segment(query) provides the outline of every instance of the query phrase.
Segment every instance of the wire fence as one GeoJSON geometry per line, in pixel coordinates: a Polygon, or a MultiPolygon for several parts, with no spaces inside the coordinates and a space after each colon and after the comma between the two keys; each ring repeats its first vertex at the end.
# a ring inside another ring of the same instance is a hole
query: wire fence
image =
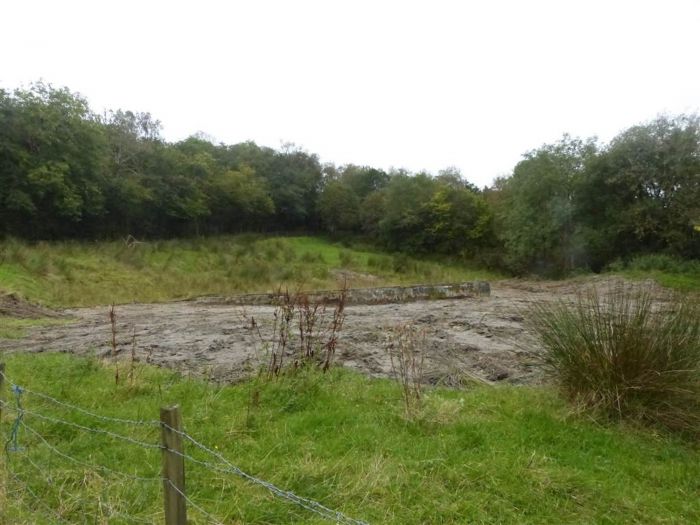
{"type": "MultiPolygon", "coordinates": [[[[303,497],[244,471],[213,447],[209,447],[182,429],[171,426],[161,420],[116,418],[94,412],[16,383],[0,367],[0,382],[10,386],[11,398],[0,401],[0,410],[12,421],[6,434],[4,462],[8,480],[6,492],[17,491],[33,500],[32,520],[41,514],[41,522],[54,523],[86,522],[86,516],[93,516],[95,523],[155,523],[165,519],[153,501],[171,493],[182,498],[188,507],[197,513],[197,522],[221,524],[234,520],[232,515],[217,517],[222,497],[204,496],[214,478],[233,484],[228,478],[238,478],[253,486],[264,488],[269,494],[336,524],[369,525],[364,521],[352,518],[317,501],[303,497]],[[166,476],[165,456],[177,456],[188,469],[188,485],[186,489],[166,476]],[[178,436],[191,452],[165,447],[161,434],[166,431],[178,436]],[[73,439],[85,434],[90,434],[90,441],[73,439]],[[200,470],[193,476],[194,467],[200,470]]],[[[24,501],[22,497],[7,501],[24,501]]]]}

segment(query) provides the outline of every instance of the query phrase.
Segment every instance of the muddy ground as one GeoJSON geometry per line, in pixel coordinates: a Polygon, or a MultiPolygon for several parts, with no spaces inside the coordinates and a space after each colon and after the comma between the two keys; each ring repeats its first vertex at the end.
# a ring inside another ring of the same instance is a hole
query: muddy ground
{"type": "MultiPolygon", "coordinates": [[[[622,280],[606,277],[572,281],[531,281],[513,280],[492,282],[490,296],[472,298],[423,301],[399,304],[361,305],[348,306],[336,353],[335,362],[373,376],[392,375],[391,365],[386,350],[387,335],[392,327],[404,323],[411,323],[425,330],[425,380],[430,383],[456,385],[470,378],[491,382],[538,383],[545,378],[537,357],[540,349],[526,322],[529,310],[534,303],[543,301],[572,300],[578,290],[593,285],[606,289],[621,284],[622,280]]],[[[270,306],[234,306],[209,299],[158,304],[129,304],[116,307],[117,356],[129,358],[134,340],[138,360],[207,376],[213,380],[227,382],[242,379],[260,364],[266,340],[270,341],[275,308],[270,306]],[[251,327],[251,317],[255,319],[259,329],[251,327]]],[[[46,352],[69,352],[82,355],[110,356],[112,350],[108,306],[67,310],[63,313],[76,318],[72,324],[33,329],[23,340],[0,340],[0,349],[8,351],[46,352]]],[[[299,339],[295,328],[290,336],[293,343],[299,339]]],[[[324,322],[330,322],[330,306],[324,322]]]]}

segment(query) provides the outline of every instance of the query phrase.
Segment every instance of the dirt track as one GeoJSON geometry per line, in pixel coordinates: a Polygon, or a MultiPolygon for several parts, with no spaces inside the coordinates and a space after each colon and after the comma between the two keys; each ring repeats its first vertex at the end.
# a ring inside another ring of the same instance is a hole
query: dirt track
{"type": "MultiPolygon", "coordinates": [[[[387,328],[402,323],[412,322],[426,328],[427,338],[425,374],[427,382],[454,384],[471,375],[492,382],[531,383],[541,381],[543,376],[536,359],[537,345],[524,323],[532,302],[571,298],[580,287],[593,284],[607,287],[622,282],[608,277],[582,281],[542,282],[512,280],[492,283],[490,297],[425,301],[400,304],[349,306],[337,350],[336,363],[376,376],[390,375],[391,370],[385,347],[387,328]]],[[[158,304],[135,304],[116,306],[118,354],[125,357],[131,350],[133,329],[139,359],[180,370],[204,374],[217,381],[236,381],[257,366],[261,347],[260,336],[250,326],[250,316],[255,318],[264,337],[270,336],[274,308],[269,306],[245,307],[212,303],[206,300],[158,304]]],[[[0,348],[11,351],[41,352],[46,351],[71,352],[83,355],[109,355],[111,335],[107,307],[66,310],[77,322],[63,326],[35,329],[23,340],[14,341],[0,340],[0,348]]]]}

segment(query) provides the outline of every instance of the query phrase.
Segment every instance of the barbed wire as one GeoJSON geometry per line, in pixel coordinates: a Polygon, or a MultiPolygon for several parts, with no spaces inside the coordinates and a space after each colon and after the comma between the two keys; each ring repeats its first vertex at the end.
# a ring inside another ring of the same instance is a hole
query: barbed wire
{"type": "Polygon", "coordinates": [[[135,481],[153,481],[166,482],[198,511],[217,524],[221,523],[194,502],[167,479],[160,477],[145,477],[135,476],[100,465],[89,464],[62,452],[51,444],[37,431],[22,421],[25,415],[53,423],[68,426],[92,433],[101,434],[145,448],[151,449],[166,450],[163,445],[150,443],[104,429],[90,427],[23,408],[20,403],[20,395],[25,392],[60,406],[105,422],[143,426],[158,426],[178,434],[199,449],[212,456],[225,465],[224,467],[208,461],[202,461],[190,455],[169,449],[173,453],[216,472],[233,474],[253,484],[264,487],[272,494],[295,504],[324,518],[341,524],[358,525],[370,525],[366,522],[352,518],[339,511],[333,510],[314,500],[300,496],[290,491],[284,490],[269,482],[247,473],[232,463],[223,455],[200,442],[186,432],[174,428],[160,421],[115,418],[94,413],[78,406],[61,401],[49,395],[23,388],[10,381],[6,374],[0,372],[12,386],[17,398],[16,409],[0,399],[0,405],[16,412],[17,416],[13,425],[12,437],[16,440],[18,430],[20,426],[33,434],[56,455],[83,467],[102,471],[135,481]]]}
{"type": "Polygon", "coordinates": [[[169,452],[206,467],[219,472],[234,474],[252,483],[263,487],[275,495],[298,505],[327,519],[336,521],[336,523],[355,525],[370,525],[366,522],[346,516],[342,512],[333,510],[314,500],[299,496],[292,492],[281,489],[273,484],[247,473],[232,463],[220,453],[207,447],[185,432],[173,428],[163,422],[165,428],[180,435],[202,450],[215,457],[229,468],[223,468],[209,462],[200,460],[182,452],[170,449],[169,452]]]}
{"type": "Polygon", "coordinates": [[[58,523],[64,523],[65,521],[62,517],[56,510],[52,508],[40,497],[34,491],[29,485],[29,484],[22,480],[12,469],[8,461],[5,465],[6,470],[14,480],[17,483],[23,486],[24,490],[31,495],[34,500],[41,506],[58,519],[58,523]]]}
{"type": "MultiPolygon", "coordinates": [[[[92,412],[82,407],[69,403],[60,400],[47,394],[31,390],[23,386],[21,386],[23,393],[27,393],[68,409],[79,412],[90,417],[107,422],[113,423],[128,424],[138,426],[147,426],[160,427],[160,421],[154,420],[145,420],[118,418],[106,416],[92,412]]],[[[3,376],[8,383],[13,386],[18,385],[8,377],[6,373],[0,371],[0,376],[3,376]]]]}
{"type": "Polygon", "coordinates": [[[96,465],[84,462],[74,457],[64,453],[52,445],[37,431],[25,423],[22,423],[22,427],[24,428],[34,435],[56,455],[85,468],[98,470],[121,477],[121,478],[133,481],[148,482],[161,482],[165,479],[160,476],[158,477],[145,477],[133,475],[120,471],[118,471],[102,465],[96,465]]]}
{"type": "Polygon", "coordinates": [[[158,444],[150,443],[143,441],[107,430],[89,427],[65,420],[48,416],[32,411],[23,408],[22,413],[25,415],[47,421],[53,423],[68,426],[92,433],[106,435],[116,439],[124,441],[144,448],[155,449],[162,449],[162,445],[158,444]]]}
{"type": "MultiPolygon", "coordinates": [[[[130,522],[149,523],[153,524],[153,521],[140,518],[131,514],[123,513],[114,509],[111,505],[106,505],[109,510],[110,515],[119,516],[129,520],[130,522]]],[[[48,510],[62,521],[66,521],[60,516],[60,514],[45,503],[44,498],[41,498],[32,491],[28,484],[23,482],[15,475],[15,479],[23,484],[25,489],[36,499],[41,503],[44,508],[48,510]]],[[[54,480],[50,475],[46,475],[45,469],[34,461],[27,455],[23,456],[23,458],[40,473],[41,477],[45,480],[48,485],[54,485],[54,480]]]]}

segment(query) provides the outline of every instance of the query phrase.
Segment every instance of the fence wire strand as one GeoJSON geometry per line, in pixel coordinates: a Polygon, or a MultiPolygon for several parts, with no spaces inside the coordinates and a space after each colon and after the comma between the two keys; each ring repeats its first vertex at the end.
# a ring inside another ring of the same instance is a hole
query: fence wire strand
{"type": "MultiPolygon", "coordinates": [[[[194,438],[186,432],[173,428],[160,421],[117,418],[101,415],[72,404],[64,402],[46,394],[17,386],[6,374],[0,372],[5,379],[15,388],[66,409],[77,412],[103,422],[114,423],[136,426],[145,426],[166,428],[182,437],[202,451],[217,459],[223,466],[207,461],[203,461],[184,453],[173,450],[169,451],[203,467],[221,473],[233,474],[253,484],[263,487],[276,497],[282,498],[322,517],[340,524],[359,525],[369,525],[367,522],[351,518],[339,511],[333,510],[314,500],[302,497],[290,491],[284,490],[269,482],[247,473],[232,463],[220,453],[208,447],[194,438]]],[[[184,492],[179,490],[170,480],[160,477],[144,477],[132,475],[103,466],[86,463],[62,452],[51,444],[36,430],[24,422],[20,417],[25,415],[56,424],[69,426],[86,432],[105,435],[143,448],[164,450],[163,445],[150,443],[108,430],[90,427],[66,420],[45,415],[34,411],[13,407],[1,400],[0,405],[19,414],[15,423],[34,435],[56,455],[83,467],[101,471],[135,481],[151,481],[166,482],[177,492],[195,509],[214,523],[222,523],[190,499],[184,492]]]]}
{"type": "Polygon", "coordinates": [[[209,448],[198,441],[187,433],[173,428],[164,423],[163,424],[167,429],[180,435],[198,448],[213,456],[226,465],[225,469],[215,464],[197,459],[189,455],[173,450],[171,452],[193,462],[219,472],[234,474],[254,484],[264,487],[274,495],[289,501],[336,523],[355,525],[369,525],[367,522],[351,518],[340,512],[331,509],[314,500],[299,496],[292,492],[281,489],[273,484],[249,474],[233,464],[220,453],[209,448]]]}
{"type": "MultiPolygon", "coordinates": [[[[10,461],[5,461],[5,469],[12,479],[23,487],[35,501],[45,509],[58,520],[58,523],[68,523],[56,510],[52,508],[30,487],[28,483],[21,478],[19,476],[12,468],[10,461]]],[[[30,463],[36,470],[37,466],[36,463],[30,461],[30,463]]],[[[44,478],[47,484],[51,484],[51,480],[48,478],[44,478]]],[[[43,474],[43,471],[40,467],[38,470],[43,474]]]]}
{"type": "Polygon", "coordinates": [[[65,420],[48,416],[30,410],[22,409],[23,414],[43,420],[56,424],[68,426],[79,429],[86,432],[106,435],[116,439],[124,441],[144,448],[156,449],[160,449],[163,447],[159,444],[149,443],[107,430],[89,427],[65,420]]]}
{"type": "Polygon", "coordinates": [[[45,502],[43,498],[39,497],[29,485],[29,484],[22,480],[11,467],[9,461],[8,461],[5,468],[15,482],[23,486],[24,490],[31,495],[34,500],[42,507],[57,519],[59,523],[65,523],[65,521],[59,513],[45,502]]]}
{"type": "MultiPolygon", "coordinates": [[[[111,505],[100,502],[100,506],[105,506],[108,510],[110,516],[118,516],[127,519],[129,523],[133,522],[144,523],[153,523],[153,520],[148,520],[129,514],[115,510],[111,505]]],[[[60,514],[45,503],[44,498],[39,498],[26,483],[21,482],[15,473],[14,478],[23,485],[26,490],[36,499],[38,499],[44,508],[61,520],[62,523],[67,521],[59,515],[60,514]]],[[[32,460],[30,457],[25,455],[23,458],[36,470],[37,470],[49,486],[54,485],[54,480],[50,474],[46,474],[45,469],[32,460]]]]}
{"type": "Polygon", "coordinates": [[[52,445],[37,431],[25,423],[22,423],[22,427],[34,435],[56,455],[85,468],[96,470],[100,470],[104,472],[118,476],[123,479],[127,479],[132,481],[147,482],[162,482],[164,478],[160,477],[145,477],[133,475],[120,471],[115,470],[105,466],[86,463],[69,455],[64,453],[52,445]]]}
{"type": "MultiPolygon", "coordinates": [[[[76,405],[62,401],[45,393],[34,391],[22,386],[23,392],[37,397],[67,409],[81,413],[92,418],[106,422],[124,424],[136,426],[145,426],[160,427],[160,421],[154,420],[148,420],[117,418],[98,414],[76,405]]],[[[17,385],[6,373],[0,372],[0,376],[3,376],[9,385],[17,385]]]]}

